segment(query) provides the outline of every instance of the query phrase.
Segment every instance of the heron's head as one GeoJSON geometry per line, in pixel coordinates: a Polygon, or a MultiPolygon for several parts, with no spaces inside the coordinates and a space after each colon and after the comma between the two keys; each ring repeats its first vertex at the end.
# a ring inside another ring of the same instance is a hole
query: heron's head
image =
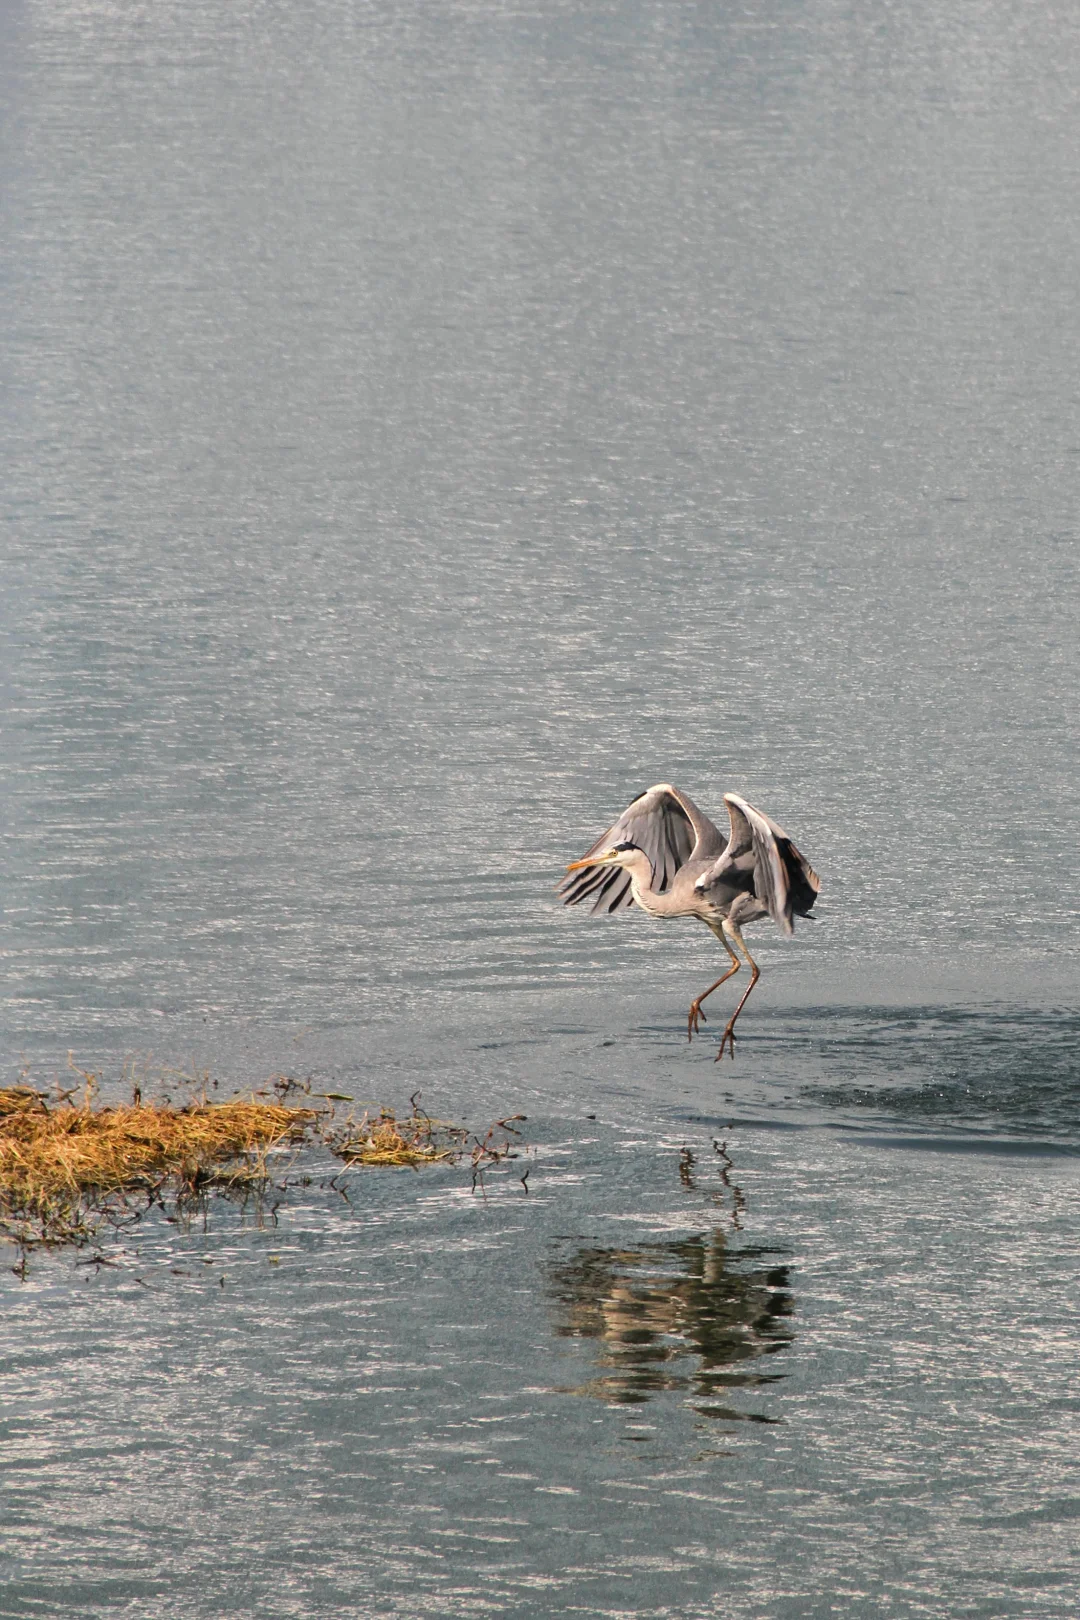
{"type": "Polygon", "coordinates": [[[569,873],[586,867],[603,866],[617,866],[628,867],[634,865],[638,857],[647,857],[642,849],[632,842],[621,842],[598,854],[569,864],[565,870],[569,873]]]}

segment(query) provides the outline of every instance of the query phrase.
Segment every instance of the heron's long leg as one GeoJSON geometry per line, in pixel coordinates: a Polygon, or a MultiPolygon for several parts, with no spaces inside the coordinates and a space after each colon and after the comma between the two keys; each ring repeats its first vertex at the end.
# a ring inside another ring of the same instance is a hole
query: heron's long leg
{"type": "Polygon", "coordinates": [[[731,1017],[722,1036],[716,1061],[720,1060],[727,1044],[733,1060],[735,1039],[734,1025],[760,976],[760,969],[752,957],[737,925],[726,918],[722,924],[728,944],[733,940],[741,951],[752,970],[751,981],[731,1017]]]}
{"type": "Polygon", "coordinates": [[[739,971],[741,963],[725,936],[717,930],[717,934],[731,958],[732,965],[727,972],[691,1003],[688,1014],[688,1041],[692,1041],[693,1035],[700,1031],[700,1023],[708,1021],[700,1004],[729,978],[739,971]]]}

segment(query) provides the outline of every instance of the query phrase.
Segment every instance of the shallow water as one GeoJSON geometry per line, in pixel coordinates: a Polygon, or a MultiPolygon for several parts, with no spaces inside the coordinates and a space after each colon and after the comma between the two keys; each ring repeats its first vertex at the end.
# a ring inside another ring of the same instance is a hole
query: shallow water
{"type": "Polygon", "coordinates": [[[0,1614],[789,1616],[1073,1614],[1077,1573],[1076,1221],[1080,1166],[1076,903],[1077,544],[1077,25],[1003,0],[941,10],[549,4],[111,7],[21,0],[0,15],[4,528],[0,604],[6,1073],[64,1078],[69,1050],[118,1096],[124,1068],[208,1070],[224,1090],[283,1072],[400,1109],[419,1086],[428,1109],[477,1129],[524,1112],[522,1152],[474,1191],[463,1168],[349,1176],[346,1201],[315,1154],[273,1219],[215,1207],[205,1230],[148,1219],[91,1257],[34,1255],[25,1280],[4,1267],[0,1375],[7,1502],[0,1614]],[[820,920],[787,944],[765,927],[750,935],[765,974],[745,1015],[736,1063],[712,1064],[723,991],[704,1039],[685,1042],[686,1004],[719,971],[705,930],[588,918],[554,903],[559,873],[646,784],[671,778],[714,812],[730,787],[784,823],[823,877],[820,920]]]}

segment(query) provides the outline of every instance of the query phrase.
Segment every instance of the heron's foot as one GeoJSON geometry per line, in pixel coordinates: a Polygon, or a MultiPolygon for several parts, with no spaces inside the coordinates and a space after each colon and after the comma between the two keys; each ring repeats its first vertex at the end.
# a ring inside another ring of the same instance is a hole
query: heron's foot
{"type": "Polygon", "coordinates": [[[707,1017],[702,1008],[700,1000],[696,1000],[690,1004],[688,1015],[688,1041],[692,1041],[694,1035],[700,1032],[700,1024],[707,1022],[707,1017]]]}
{"type": "Polygon", "coordinates": [[[734,1021],[728,1023],[723,1033],[715,1061],[719,1062],[724,1054],[726,1044],[729,1050],[731,1059],[734,1060],[735,1052],[735,1042],[734,1021]]]}

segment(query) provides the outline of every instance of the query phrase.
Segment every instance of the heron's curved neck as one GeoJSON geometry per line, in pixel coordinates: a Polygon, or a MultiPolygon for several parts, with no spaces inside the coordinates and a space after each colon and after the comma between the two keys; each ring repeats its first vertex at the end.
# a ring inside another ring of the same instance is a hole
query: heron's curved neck
{"type": "Polygon", "coordinates": [[[632,855],[622,863],[630,876],[633,898],[641,908],[652,915],[660,916],[669,913],[671,899],[670,892],[663,894],[653,891],[654,875],[652,865],[643,851],[632,855]]]}

